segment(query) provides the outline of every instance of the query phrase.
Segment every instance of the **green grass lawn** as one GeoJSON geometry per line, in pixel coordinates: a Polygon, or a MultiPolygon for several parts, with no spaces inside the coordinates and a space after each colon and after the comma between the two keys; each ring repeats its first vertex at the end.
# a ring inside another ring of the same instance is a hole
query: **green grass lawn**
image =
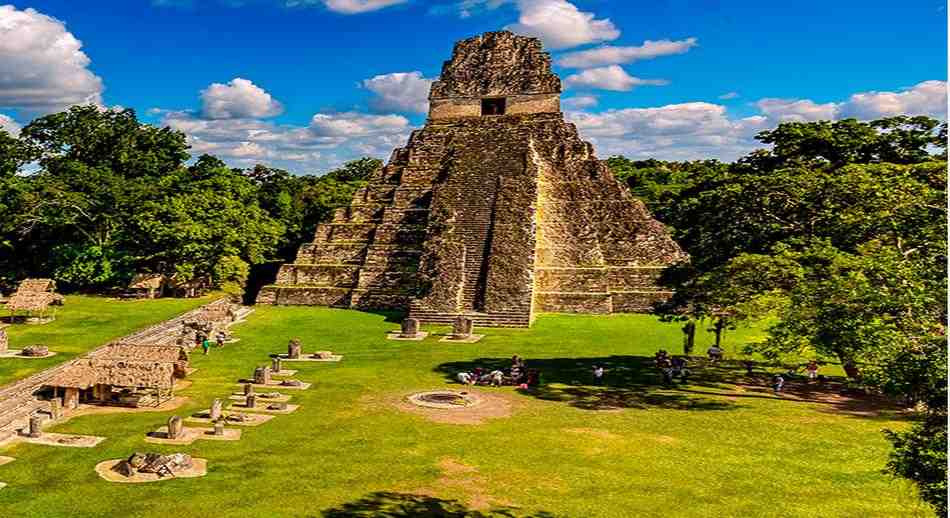
{"type": "Polygon", "coordinates": [[[66,297],[65,306],[56,308],[56,320],[46,324],[18,324],[6,327],[10,349],[17,349],[36,344],[47,345],[57,354],[48,358],[36,359],[0,358],[0,386],[9,383],[73,358],[109,341],[124,336],[136,330],[173,317],[213,300],[211,296],[197,299],[168,299],[121,301],[99,297],[73,295],[66,297]]]}
{"type": "MultiPolygon", "coordinates": [[[[0,450],[18,460],[0,468],[0,480],[10,485],[0,491],[0,516],[73,517],[98,516],[139,517],[423,516],[720,517],[868,517],[929,516],[908,485],[880,473],[890,448],[879,430],[907,426],[888,413],[865,415],[860,405],[813,402],[756,389],[740,368],[695,366],[691,384],[664,390],[649,362],[656,348],[680,351],[680,328],[643,315],[597,316],[542,315],[531,330],[484,330],[487,338],[476,344],[445,344],[432,337],[420,342],[387,342],[384,333],[399,326],[384,315],[333,309],[261,307],[235,330],[241,341],[206,356],[194,355],[193,385],[181,392],[191,400],[174,413],[185,416],[236,390],[235,380],[249,375],[295,336],[302,338],[305,352],[328,349],[346,355],[340,364],[292,363],[298,378],[315,384],[307,391],[286,390],[302,408],[255,428],[244,427],[240,442],[198,441],[188,446],[159,446],[143,442],[144,434],[161,426],[172,413],[119,414],[81,417],[55,427],[52,431],[104,435],[108,439],[92,450],[20,444],[0,450]],[[542,371],[543,388],[522,394],[511,387],[473,389],[510,400],[512,415],[473,425],[435,423],[418,414],[401,410],[393,403],[412,391],[446,387],[457,368],[501,362],[515,353],[542,371]],[[96,462],[128,456],[133,451],[185,452],[209,460],[207,477],[135,485],[104,482],[93,471],[96,462]],[[608,366],[607,387],[590,387],[590,367],[597,362],[608,366]],[[750,385],[737,391],[735,381],[750,385]]],[[[762,332],[747,328],[728,335],[730,349],[762,332]]]]}

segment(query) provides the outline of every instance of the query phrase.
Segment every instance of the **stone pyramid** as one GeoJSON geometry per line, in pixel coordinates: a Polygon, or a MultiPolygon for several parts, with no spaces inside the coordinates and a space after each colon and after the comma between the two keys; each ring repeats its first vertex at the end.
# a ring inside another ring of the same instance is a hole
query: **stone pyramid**
{"type": "Polygon", "coordinates": [[[461,314],[473,317],[476,326],[529,327],[536,312],[612,313],[649,311],[653,302],[670,296],[655,282],[663,267],[687,258],[666,231],[595,156],[591,144],[581,140],[574,125],[566,122],[560,110],[560,79],[550,71],[550,58],[538,39],[502,32],[491,32],[458,42],[431,89],[429,117],[424,127],[413,132],[406,147],[394,150],[390,159],[354,197],[350,205],[337,211],[331,223],[319,225],[313,242],[301,246],[294,263],[282,265],[275,284],[262,288],[257,303],[405,310],[423,322],[446,323],[461,314]]]}

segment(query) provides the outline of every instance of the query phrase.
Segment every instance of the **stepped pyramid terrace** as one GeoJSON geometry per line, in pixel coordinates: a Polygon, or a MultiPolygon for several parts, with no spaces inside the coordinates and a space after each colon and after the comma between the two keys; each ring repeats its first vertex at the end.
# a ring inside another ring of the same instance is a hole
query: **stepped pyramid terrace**
{"type": "Polygon", "coordinates": [[[275,284],[262,288],[257,303],[292,305],[317,305],[373,309],[403,309],[422,322],[447,323],[460,314],[471,317],[477,326],[529,327],[535,312],[615,313],[649,311],[653,302],[670,296],[655,281],[663,268],[687,257],[664,229],[595,156],[592,145],[581,139],[575,126],[565,121],[560,108],[561,82],[550,69],[551,60],[538,39],[501,32],[491,32],[458,42],[431,89],[428,119],[356,195],[349,206],[338,210],[332,222],[319,225],[313,242],[301,246],[294,263],[281,266],[275,284]]]}

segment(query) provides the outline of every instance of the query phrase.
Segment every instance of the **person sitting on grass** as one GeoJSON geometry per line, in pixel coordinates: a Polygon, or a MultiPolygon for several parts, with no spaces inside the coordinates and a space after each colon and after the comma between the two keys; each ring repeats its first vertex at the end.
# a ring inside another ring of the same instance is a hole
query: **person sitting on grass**
{"type": "Polygon", "coordinates": [[[525,378],[525,372],[522,367],[518,366],[513,366],[510,372],[510,376],[512,384],[519,385],[523,383],[525,378]]]}
{"type": "Polygon", "coordinates": [[[491,385],[495,387],[499,387],[503,385],[505,380],[504,372],[500,370],[493,370],[490,374],[491,385]]]}
{"type": "Polygon", "coordinates": [[[689,372],[687,368],[687,362],[686,358],[681,356],[673,357],[672,364],[672,377],[679,377],[681,382],[685,383],[689,375],[689,372]]]}
{"type": "Polygon", "coordinates": [[[460,383],[466,385],[470,385],[474,384],[474,379],[471,373],[467,372],[460,372],[457,374],[457,378],[460,383]]]}
{"type": "Polygon", "coordinates": [[[724,356],[724,351],[721,347],[717,345],[713,345],[707,350],[707,354],[710,360],[716,362],[722,360],[724,356]]]}
{"type": "Polygon", "coordinates": [[[219,331],[216,335],[216,343],[219,348],[224,346],[227,336],[225,332],[223,331],[219,331]]]}

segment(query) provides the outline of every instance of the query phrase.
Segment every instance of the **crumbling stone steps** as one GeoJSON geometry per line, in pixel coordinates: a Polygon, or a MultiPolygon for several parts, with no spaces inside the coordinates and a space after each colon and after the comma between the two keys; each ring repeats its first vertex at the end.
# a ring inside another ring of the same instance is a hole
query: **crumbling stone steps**
{"type": "Polygon", "coordinates": [[[498,327],[525,328],[529,327],[531,318],[527,312],[504,312],[492,313],[472,312],[450,313],[417,309],[413,308],[410,312],[409,317],[418,319],[423,324],[450,325],[460,315],[472,318],[475,327],[498,327]]]}

